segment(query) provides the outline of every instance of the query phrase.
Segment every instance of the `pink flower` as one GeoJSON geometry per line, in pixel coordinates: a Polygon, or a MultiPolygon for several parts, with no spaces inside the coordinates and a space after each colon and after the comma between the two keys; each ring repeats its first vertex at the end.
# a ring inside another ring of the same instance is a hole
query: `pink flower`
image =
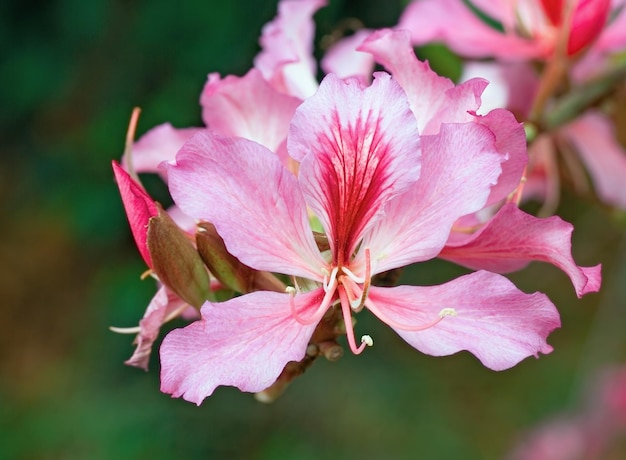
{"type": "MultiPolygon", "coordinates": [[[[358,354],[373,340],[365,334],[357,344],[351,316],[366,308],[416,348],[437,357],[468,349],[488,367],[497,370],[509,368],[528,356],[552,351],[545,337],[560,324],[557,311],[543,293],[524,294],[502,276],[482,270],[439,286],[382,288],[371,285],[371,277],[380,272],[438,256],[456,219],[483,208],[502,172],[503,159],[489,125],[470,121],[439,124],[432,134],[419,136],[418,126],[429,123],[425,112],[417,118],[402,87],[386,73],[379,73],[370,87],[363,87],[357,79],[341,80],[331,74],[324,79],[318,91],[298,108],[289,126],[288,153],[301,164],[297,177],[287,170],[274,153],[259,144],[242,138],[225,138],[205,130],[187,142],[167,170],[172,197],[185,213],[213,223],[233,255],[253,268],[291,275],[294,285],[285,294],[261,291],[237,297],[221,304],[204,303],[201,320],[167,335],[161,349],[161,390],[199,404],[220,385],[231,385],[255,393],[273,384],[287,362],[302,359],[315,327],[330,309],[340,309],[345,323],[349,347],[358,354]],[[311,208],[328,238],[331,250],[320,252],[314,241],[307,210],[311,208]]],[[[511,122],[510,117],[493,115],[503,125],[511,122]]]]}
{"type": "MultiPolygon", "coordinates": [[[[406,92],[412,109],[417,119],[419,131],[426,134],[437,133],[443,123],[475,122],[488,127],[495,137],[496,150],[500,153],[502,171],[491,191],[484,207],[474,214],[461,217],[453,227],[445,247],[438,256],[473,269],[483,269],[503,273],[521,269],[533,260],[552,263],[567,273],[575,287],[578,296],[597,291],[600,286],[600,267],[578,267],[571,256],[571,242],[572,226],[558,218],[539,219],[525,213],[511,203],[498,211],[498,207],[518,187],[527,164],[526,143],[524,132],[511,114],[501,109],[486,110],[484,115],[476,115],[482,104],[481,96],[484,90],[489,94],[490,88],[482,79],[472,79],[455,87],[450,80],[438,76],[431,71],[426,64],[418,61],[410,45],[407,33],[403,31],[380,31],[371,35],[360,48],[373,54],[376,60],[390,70],[406,92]]],[[[387,228],[387,232],[395,232],[395,228],[387,228]]],[[[397,239],[401,241],[404,235],[398,235],[397,239]]],[[[512,75],[520,75],[519,70],[512,75]]]]}
{"type": "MultiPolygon", "coordinates": [[[[472,1],[473,7],[463,0],[416,0],[407,7],[400,21],[399,28],[410,30],[414,44],[422,44],[434,41],[442,41],[459,54],[469,57],[494,57],[506,61],[533,59],[549,59],[554,53],[562,32],[568,32],[566,51],[568,55],[576,54],[599,38],[604,30],[619,28],[617,24],[607,24],[611,10],[617,11],[622,0],[617,0],[611,9],[611,0],[577,0],[573,2],[560,0],[522,0],[514,2],[508,0],[486,1],[472,1]],[[568,4],[572,9],[568,15],[568,4]]],[[[612,48],[616,41],[622,40],[623,32],[616,34],[614,29],[603,41],[602,48],[612,48]]]]}

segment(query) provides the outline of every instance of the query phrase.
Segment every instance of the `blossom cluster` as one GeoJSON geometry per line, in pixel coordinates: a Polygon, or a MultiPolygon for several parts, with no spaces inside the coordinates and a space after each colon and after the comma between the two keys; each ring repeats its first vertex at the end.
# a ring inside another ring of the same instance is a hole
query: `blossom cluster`
{"type": "MultiPolygon", "coordinates": [[[[603,16],[589,15],[582,0],[574,10],[558,2],[518,2],[529,7],[543,5],[546,23],[506,10],[512,2],[473,2],[506,26],[500,36],[485,23],[463,0],[422,0],[411,3],[395,29],[361,30],[330,47],[321,63],[324,77],[317,82],[318,67],[313,57],[314,13],[326,3],[322,0],[280,0],[277,17],[262,29],[260,53],[245,76],[210,74],[200,97],[204,127],[177,129],[168,124],[155,127],[134,143],[134,118],[122,161],[112,166],[138,249],[159,287],[137,329],[136,351],[126,363],[145,369],[162,323],[181,315],[191,321],[188,326],[170,331],[160,347],[161,391],[199,404],[219,386],[234,386],[269,402],[320,355],[334,361],[341,356],[343,335],[351,352],[361,354],[376,338],[357,334],[354,317],[367,309],[418,351],[438,357],[468,350],[491,370],[507,369],[529,357],[553,351],[546,338],[561,323],[557,309],[544,293],[524,293],[503,275],[521,269],[533,261],[550,262],[568,275],[578,297],[600,289],[600,266],[578,267],[571,254],[572,225],[555,216],[539,218],[520,210],[519,203],[534,190],[548,200],[547,185],[535,186],[545,161],[543,153],[527,154],[527,131],[516,108],[494,102],[486,78],[468,78],[459,85],[437,74],[415,56],[413,45],[444,39],[452,49],[470,57],[520,57],[510,65],[525,65],[561,54],[564,60],[601,44],[610,7],[604,2],[603,16]],[[383,286],[387,273],[438,257],[470,269],[470,274],[433,286],[383,286]],[[157,173],[167,185],[175,205],[165,211],[142,187],[139,174],[157,173]],[[514,17],[523,22],[531,38],[512,35],[523,24],[511,23],[514,17]]],[[[574,124],[603,123],[603,116],[593,111],[558,129],[558,136],[569,136],[589,156],[622,152],[602,150],[574,124]]],[[[557,93],[553,89],[534,107],[526,107],[528,114],[541,113],[557,93]]],[[[614,193],[598,186],[598,194],[609,202],[614,193]]],[[[608,62],[608,45],[596,56],[608,62]]],[[[588,164],[592,177],[603,172],[588,164]]]]}

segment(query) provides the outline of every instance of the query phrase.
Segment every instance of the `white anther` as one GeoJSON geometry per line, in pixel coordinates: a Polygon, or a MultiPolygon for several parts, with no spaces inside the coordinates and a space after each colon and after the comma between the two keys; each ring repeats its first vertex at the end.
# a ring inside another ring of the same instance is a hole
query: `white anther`
{"type": "Polygon", "coordinates": [[[351,309],[355,311],[358,310],[361,305],[361,298],[359,298],[351,301],[350,304],[351,309]]]}
{"type": "Polygon", "coordinates": [[[370,347],[373,346],[373,339],[368,335],[363,335],[361,338],[361,343],[365,343],[366,345],[370,347]]]}
{"type": "Polygon", "coordinates": [[[443,308],[439,313],[439,317],[442,318],[450,316],[457,316],[457,311],[453,308],[448,308],[443,308]]]}
{"type": "Polygon", "coordinates": [[[285,289],[285,292],[291,295],[295,295],[297,291],[295,287],[291,286],[287,286],[285,289]]]}

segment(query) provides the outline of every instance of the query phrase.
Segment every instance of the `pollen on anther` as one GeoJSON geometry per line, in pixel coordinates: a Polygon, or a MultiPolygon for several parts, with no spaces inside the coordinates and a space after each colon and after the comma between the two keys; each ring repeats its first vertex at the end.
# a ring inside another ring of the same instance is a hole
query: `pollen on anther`
{"type": "Polygon", "coordinates": [[[366,345],[370,347],[373,346],[373,342],[374,344],[372,337],[368,335],[363,335],[361,338],[361,343],[365,343],[366,345]]]}
{"type": "Polygon", "coordinates": [[[297,291],[295,287],[291,286],[287,286],[285,289],[286,294],[295,295],[297,291]]]}
{"type": "Polygon", "coordinates": [[[457,312],[454,308],[446,307],[448,308],[443,308],[439,313],[439,317],[442,318],[450,316],[457,316],[457,312]]]}

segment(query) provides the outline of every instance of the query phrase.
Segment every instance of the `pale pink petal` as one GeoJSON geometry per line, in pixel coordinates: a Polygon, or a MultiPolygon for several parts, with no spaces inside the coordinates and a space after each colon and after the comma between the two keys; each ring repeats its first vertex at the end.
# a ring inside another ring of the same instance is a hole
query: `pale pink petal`
{"type": "Polygon", "coordinates": [[[480,106],[480,95],[487,84],[485,80],[475,79],[456,86],[449,79],[439,76],[431,70],[427,63],[418,60],[410,43],[408,32],[396,30],[386,30],[376,31],[363,43],[359,49],[372,53],[376,61],[389,70],[400,84],[406,93],[410,103],[411,109],[416,117],[418,128],[421,134],[437,134],[441,123],[465,122],[473,120],[470,112],[478,110],[480,106]]]}
{"type": "Polygon", "coordinates": [[[542,48],[536,42],[519,37],[511,33],[503,33],[491,27],[482,20],[461,0],[423,0],[410,3],[401,17],[398,28],[410,31],[412,44],[421,45],[432,42],[442,42],[462,56],[480,58],[494,56],[502,60],[513,60],[526,59],[540,56],[543,52],[542,48]]]}
{"type": "Polygon", "coordinates": [[[473,269],[485,269],[501,273],[505,273],[521,269],[531,261],[542,261],[550,263],[564,271],[570,278],[579,297],[590,292],[598,292],[601,282],[600,266],[590,267],[578,267],[573,259],[571,252],[571,238],[573,226],[556,216],[540,219],[525,213],[511,203],[502,207],[498,213],[484,226],[473,234],[446,246],[438,257],[443,258],[473,269]]]}
{"type": "Polygon", "coordinates": [[[258,142],[274,152],[278,151],[280,145],[286,140],[289,122],[301,100],[279,92],[267,83],[257,69],[252,69],[244,77],[228,76],[222,79],[215,72],[209,75],[208,81],[203,90],[200,101],[203,108],[203,120],[210,129],[222,135],[243,137],[258,142]]]}
{"type": "Polygon", "coordinates": [[[341,78],[345,78],[355,76],[359,78],[364,82],[369,83],[375,64],[372,54],[357,49],[373,31],[366,29],[361,29],[352,35],[342,39],[333,45],[326,53],[321,62],[321,67],[325,73],[333,73],[341,78]]]}
{"type": "Polygon", "coordinates": [[[562,134],[573,143],[590,174],[599,198],[606,203],[626,211],[626,150],[617,142],[615,132],[611,121],[604,115],[596,111],[590,111],[581,116],[561,130],[562,134]]]}
{"type": "Polygon", "coordinates": [[[148,266],[152,267],[151,257],[147,245],[147,229],[150,218],[158,215],[158,209],[155,203],[143,188],[114,160],[112,163],[114,174],[120,193],[125,210],[136,245],[142,257],[148,266]]]}
{"type": "Polygon", "coordinates": [[[614,52],[623,50],[626,45],[626,2],[623,0],[613,0],[611,9],[612,13],[609,16],[609,22],[592,47],[594,52],[614,52]]]}
{"type": "Polygon", "coordinates": [[[513,114],[503,109],[496,109],[483,116],[476,116],[476,122],[489,128],[495,137],[495,148],[503,160],[502,165],[502,172],[496,184],[493,188],[486,204],[491,205],[505,198],[519,186],[528,162],[526,135],[522,124],[516,120],[513,114]]]}
{"type": "Polygon", "coordinates": [[[538,83],[538,75],[527,62],[504,63],[498,62],[468,61],[464,64],[463,73],[460,80],[467,81],[473,78],[483,78],[489,81],[489,85],[485,89],[481,96],[481,105],[477,113],[483,115],[496,108],[505,108],[511,111],[521,119],[525,118],[530,110],[538,83]]]}
{"type": "Polygon", "coordinates": [[[246,264],[257,269],[318,279],[322,279],[319,269],[325,264],[314,242],[308,219],[305,202],[296,177],[283,166],[276,155],[258,143],[241,138],[225,138],[207,130],[191,138],[179,152],[175,164],[168,164],[169,188],[175,203],[188,215],[213,223],[224,240],[229,252],[246,264]]]}
{"type": "Polygon", "coordinates": [[[500,175],[502,158],[495,149],[495,140],[493,134],[483,126],[476,124],[442,125],[439,135],[422,136],[422,170],[418,182],[408,191],[388,203],[385,209],[385,215],[365,238],[362,247],[369,247],[372,255],[372,272],[377,273],[435,257],[444,245],[454,222],[461,216],[477,211],[483,207],[493,185],[500,175]]]}
{"type": "Polygon", "coordinates": [[[139,324],[140,328],[140,333],[135,337],[136,348],[132,356],[125,363],[125,364],[147,370],[153,343],[157,338],[162,324],[183,312],[188,305],[181,299],[164,286],[161,286],[158,290],[148,306],[146,311],[142,319],[139,324]]]}
{"type": "Polygon", "coordinates": [[[547,336],[560,325],[559,313],[548,298],[542,293],[527,294],[520,291],[505,277],[484,271],[470,274],[444,284],[435,286],[402,286],[394,288],[370,287],[369,300],[387,319],[404,326],[416,327],[429,324],[443,316],[438,324],[420,331],[409,331],[399,328],[397,324],[389,324],[408,343],[424,353],[435,356],[445,356],[464,350],[471,352],[486,366],[494,370],[502,370],[512,367],[528,356],[538,357],[539,353],[551,353],[552,347],[546,343],[547,336]]]}
{"type": "Polygon", "coordinates": [[[260,40],[262,51],[255,57],[254,64],[262,73],[265,79],[281,92],[303,99],[313,94],[317,88],[315,60],[312,53],[315,25],[312,18],[314,13],[321,7],[326,5],[326,0],[280,0],[278,7],[278,16],[271,22],[264,26],[260,40]]]}
{"type": "MultiPolygon", "coordinates": [[[[216,305],[207,301],[201,309],[202,319],[184,328],[171,331],[165,338],[161,347],[161,391],[200,405],[205,398],[212,394],[217,386],[234,386],[243,391],[258,392],[267,388],[277,379],[286,364],[291,361],[299,361],[304,357],[307,345],[317,324],[303,326],[293,318],[290,307],[290,295],[264,291],[257,291],[216,305]]],[[[299,314],[306,317],[315,311],[323,297],[323,289],[318,289],[295,297],[295,307],[299,314]]]]}
{"type": "Polygon", "coordinates": [[[366,227],[381,215],[383,204],[415,182],[419,176],[420,158],[419,136],[405,94],[397,83],[387,73],[377,73],[371,86],[365,88],[355,79],[342,80],[331,74],[324,79],[318,92],[299,107],[292,121],[288,141],[289,154],[301,162],[299,178],[308,204],[319,218],[328,235],[333,252],[342,260],[349,260],[366,227]]]}
{"type": "Polygon", "coordinates": [[[126,155],[122,158],[121,163],[124,168],[139,173],[164,173],[159,168],[160,164],[165,161],[170,161],[174,159],[177,152],[186,140],[204,128],[188,128],[176,129],[169,123],[164,123],[153,128],[144,134],[133,146],[131,156],[126,155]],[[128,165],[130,160],[133,165],[128,165]]]}

